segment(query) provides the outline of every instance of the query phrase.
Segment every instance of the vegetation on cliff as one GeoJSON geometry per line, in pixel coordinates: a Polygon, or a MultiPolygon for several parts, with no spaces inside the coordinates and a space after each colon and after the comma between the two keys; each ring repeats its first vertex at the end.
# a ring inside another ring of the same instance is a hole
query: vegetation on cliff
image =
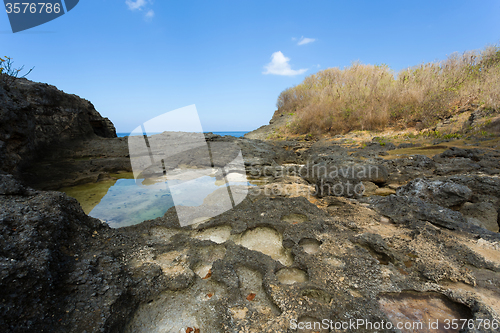
{"type": "Polygon", "coordinates": [[[487,108],[499,109],[500,105],[500,46],[495,45],[487,47],[480,51],[469,51],[462,54],[453,54],[443,61],[428,63],[402,70],[397,74],[386,65],[367,65],[356,62],[344,69],[330,68],[309,76],[301,84],[287,89],[280,94],[277,104],[279,114],[293,115],[293,119],[283,129],[286,134],[335,134],[344,133],[354,130],[380,130],[390,125],[411,126],[418,124],[423,127],[427,127],[471,104],[483,105],[487,108]]]}
{"type": "Polygon", "coordinates": [[[31,73],[34,68],[29,69],[23,76],[19,73],[24,69],[24,65],[19,68],[14,68],[12,58],[5,56],[4,58],[0,57],[0,84],[12,85],[16,78],[24,78],[31,73]]]}

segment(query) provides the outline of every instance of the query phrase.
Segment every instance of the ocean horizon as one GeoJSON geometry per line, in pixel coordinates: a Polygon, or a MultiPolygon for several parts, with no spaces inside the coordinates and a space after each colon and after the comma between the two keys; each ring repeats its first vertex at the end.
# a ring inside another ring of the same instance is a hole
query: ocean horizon
{"type": "MultiPolygon", "coordinates": [[[[245,134],[251,132],[249,131],[217,131],[209,132],[211,131],[203,133],[212,133],[218,135],[225,136],[227,135],[235,137],[243,137],[244,135],[245,134]]],[[[116,134],[119,137],[125,137],[130,135],[130,133],[121,132],[116,134]]],[[[158,133],[152,133],[155,134],[160,134],[158,133]]]]}

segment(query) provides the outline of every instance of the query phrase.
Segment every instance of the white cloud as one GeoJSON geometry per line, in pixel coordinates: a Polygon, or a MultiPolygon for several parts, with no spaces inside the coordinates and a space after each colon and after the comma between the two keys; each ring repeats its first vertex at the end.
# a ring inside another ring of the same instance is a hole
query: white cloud
{"type": "Polygon", "coordinates": [[[142,10],[142,8],[146,6],[148,2],[146,1],[148,0],[126,0],[125,2],[129,9],[132,10],[142,10]]]}
{"type": "Polygon", "coordinates": [[[142,11],[143,9],[147,10],[144,15],[145,20],[147,21],[151,21],[155,15],[155,13],[152,9],[148,9],[148,4],[152,4],[154,2],[151,0],[126,0],[125,2],[128,7],[129,10],[133,11],[137,10],[142,11]]]}
{"type": "Polygon", "coordinates": [[[265,66],[266,72],[263,72],[263,74],[268,74],[288,76],[293,76],[302,74],[308,70],[306,69],[293,70],[289,64],[290,58],[285,57],[281,51],[279,51],[272,54],[272,59],[270,63],[265,66]]]}
{"type": "Polygon", "coordinates": [[[298,45],[303,45],[311,43],[317,40],[313,38],[305,38],[302,36],[297,44],[298,45]]]}

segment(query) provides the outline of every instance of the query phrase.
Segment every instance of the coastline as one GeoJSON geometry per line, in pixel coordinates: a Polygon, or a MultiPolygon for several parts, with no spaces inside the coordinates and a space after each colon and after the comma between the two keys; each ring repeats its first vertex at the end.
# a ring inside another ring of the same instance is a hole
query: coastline
{"type": "MultiPolygon", "coordinates": [[[[131,156],[126,137],[116,137],[112,123],[99,115],[88,102],[22,79],[17,90],[1,92],[18,100],[2,104],[8,116],[0,124],[2,167],[0,174],[0,220],[3,230],[1,324],[13,332],[41,331],[62,332],[142,332],[161,329],[171,331],[230,332],[240,331],[289,332],[293,324],[304,327],[328,319],[328,323],[342,323],[348,318],[378,322],[442,322],[462,319],[474,325],[487,320],[491,327],[480,332],[496,332],[492,324],[500,318],[500,167],[499,137],[471,133],[463,137],[428,135],[415,130],[375,132],[358,131],[332,137],[283,137],[275,140],[213,135],[206,135],[203,145],[192,147],[187,132],[174,148],[184,152],[148,169],[153,177],[181,169],[196,173],[209,169],[218,185],[228,177],[244,176],[253,183],[252,190],[234,200],[240,189],[234,187],[233,200],[221,214],[194,218],[188,225],[181,225],[177,207],[171,207],[165,214],[132,226],[116,228],[85,214],[78,201],[56,190],[84,184],[104,187],[132,171],[131,156]],[[55,106],[37,105],[47,88],[54,97],[55,106]],[[70,98],[76,109],[77,118],[65,111],[64,104],[70,98]],[[45,107],[51,118],[32,111],[45,107]],[[241,151],[241,171],[233,162],[241,151]],[[24,116],[29,127],[12,120],[24,116]],[[415,320],[418,313],[426,313],[426,318],[415,320]],[[207,141],[214,151],[207,156],[207,141]]],[[[464,111],[465,121],[480,123],[491,115],[477,109],[464,111]]],[[[199,201],[206,205],[221,206],[220,191],[199,201]]],[[[119,205],[137,204],[124,198],[119,205]]]]}

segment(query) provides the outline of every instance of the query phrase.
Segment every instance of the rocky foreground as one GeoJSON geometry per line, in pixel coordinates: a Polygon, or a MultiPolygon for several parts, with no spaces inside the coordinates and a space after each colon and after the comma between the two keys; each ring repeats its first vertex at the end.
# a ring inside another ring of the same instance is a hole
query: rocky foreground
{"type": "MultiPolygon", "coordinates": [[[[0,170],[0,327],[7,332],[436,332],[459,332],[451,323],[454,318],[464,332],[498,332],[500,316],[500,154],[497,137],[421,145],[382,143],[377,138],[357,141],[347,137],[309,141],[267,141],[207,135],[207,142],[234,142],[241,148],[248,177],[255,185],[240,205],[206,222],[180,227],[174,207],[163,216],[131,227],[112,229],[98,220],[85,215],[77,201],[56,190],[61,187],[99,181],[121,171],[130,171],[126,139],[112,138],[114,129],[89,103],[45,86],[22,80],[12,92],[0,87],[0,170]],[[411,324],[422,322],[424,328],[396,327],[397,323],[411,324]],[[59,103],[73,97],[72,107],[59,103]],[[44,97],[46,91],[53,92],[53,98],[44,97]]],[[[196,167],[195,157],[182,163],[196,167]]]]}

